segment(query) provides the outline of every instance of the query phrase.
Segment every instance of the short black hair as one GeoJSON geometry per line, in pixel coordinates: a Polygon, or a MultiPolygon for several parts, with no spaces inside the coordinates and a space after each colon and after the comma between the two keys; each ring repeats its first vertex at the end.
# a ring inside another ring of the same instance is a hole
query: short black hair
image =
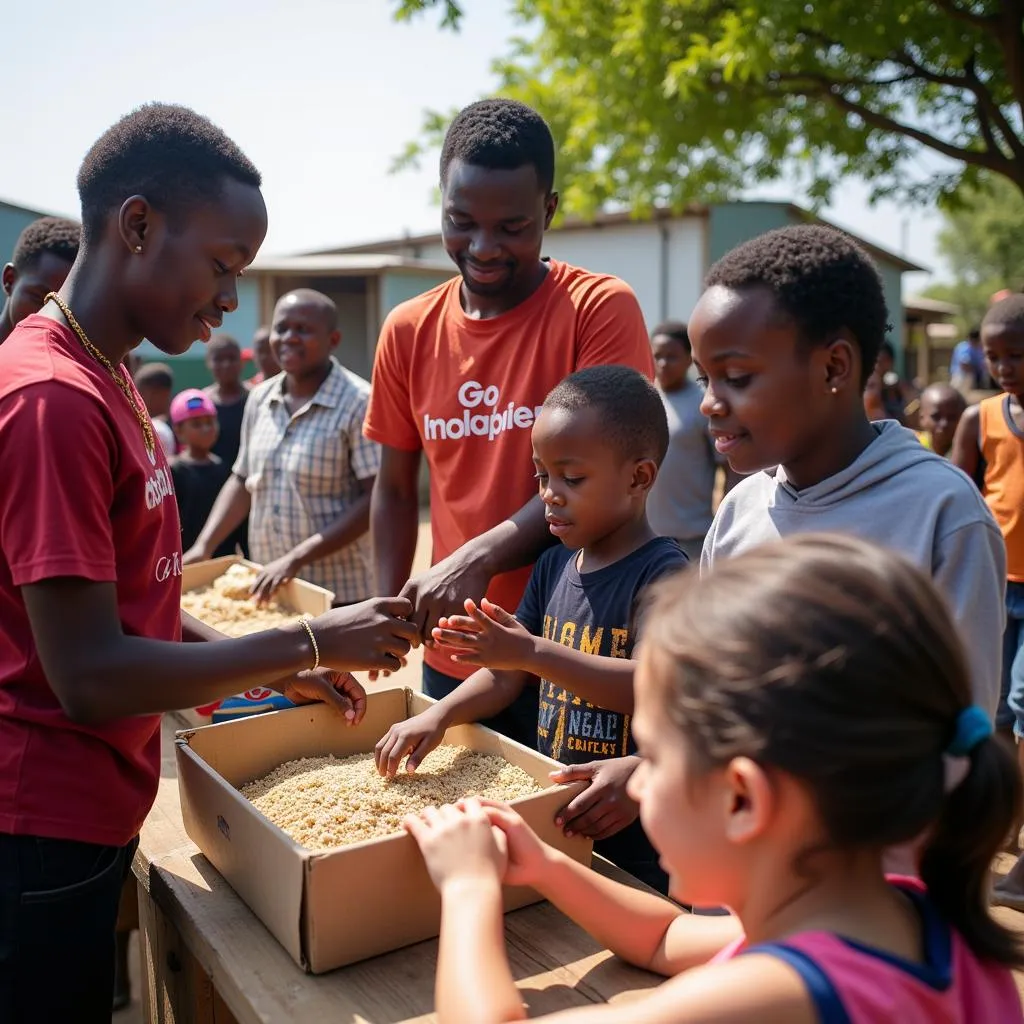
{"type": "Polygon", "coordinates": [[[684,347],[687,353],[691,353],[691,343],[689,338],[687,325],[681,321],[675,320],[661,322],[652,332],[651,336],[652,342],[656,337],[663,336],[678,342],[684,347]]]}
{"type": "Polygon", "coordinates": [[[554,142],[549,126],[537,112],[525,104],[510,99],[487,99],[471,104],[455,116],[446,133],[440,159],[440,176],[442,184],[446,181],[449,165],[454,160],[490,169],[512,170],[527,165],[533,165],[540,185],[547,194],[553,190],[555,166],[554,142]]]}
{"type": "Polygon", "coordinates": [[[993,305],[988,311],[982,321],[982,329],[993,327],[1018,331],[1024,331],[1024,294],[1015,293],[993,305]]]}
{"type": "Polygon", "coordinates": [[[981,332],[980,326],[977,326],[970,329],[968,333],[968,339],[972,341],[980,340],[981,332]]]}
{"type": "Polygon", "coordinates": [[[713,265],[707,276],[706,287],[721,286],[735,290],[763,288],[772,292],[777,308],[796,324],[802,342],[809,348],[830,343],[841,330],[849,331],[861,352],[861,386],[872,373],[889,326],[882,280],[870,256],[845,233],[823,225],[798,225],[770,231],[738,246],[713,265]]]}
{"type": "Polygon", "coordinates": [[[137,386],[147,386],[169,390],[173,388],[173,372],[167,364],[156,362],[143,364],[136,372],[134,378],[137,386]]]}
{"type": "Polygon", "coordinates": [[[175,215],[189,205],[216,201],[220,197],[225,176],[252,187],[261,186],[261,174],[243,152],[220,128],[188,107],[154,102],[137,108],[117,122],[96,141],[85,156],[77,180],[86,239],[99,235],[105,219],[131,195],[142,195],[160,211],[175,215]]]}
{"type": "Polygon", "coordinates": [[[562,380],[548,395],[544,403],[545,408],[562,409],[572,412],[591,408],[598,412],[604,440],[614,445],[624,459],[651,458],[660,466],[668,449],[669,431],[664,404],[654,384],[638,371],[623,365],[602,365],[577,371],[562,380]]]}
{"type": "Polygon", "coordinates": [[[44,217],[30,223],[21,233],[16,242],[11,261],[17,270],[23,271],[36,265],[43,255],[49,253],[72,264],[77,256],[80,244],[81,226],[77,221],[56,217],[44,217]]]}

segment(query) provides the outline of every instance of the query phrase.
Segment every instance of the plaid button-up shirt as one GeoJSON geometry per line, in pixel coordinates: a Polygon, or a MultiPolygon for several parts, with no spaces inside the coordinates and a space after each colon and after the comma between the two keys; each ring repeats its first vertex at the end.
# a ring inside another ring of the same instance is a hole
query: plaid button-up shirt
{"type": "MultiPolygon", "coordinates": [[[[233,472],[243,479],[252,499],[249,525],[251,559],[264,565],[282,556],[314,534],[325,530],[362,494],[358,482],[376,476],[380,463],[380,446],[362,436],[362,428],[370,392],[370,384],[332,359],[331,371],[312,399],[292,416],[287,409],[282,388],[286,376],[282,373],[257,387],[249,397],[243,417],[241,446],[233,472]]],[[[365,535],[326,558],[306,565],[300,577],[334,592],[338,602],[356,602],[373,595],[372,568],[369,535],[365,535]]]]}

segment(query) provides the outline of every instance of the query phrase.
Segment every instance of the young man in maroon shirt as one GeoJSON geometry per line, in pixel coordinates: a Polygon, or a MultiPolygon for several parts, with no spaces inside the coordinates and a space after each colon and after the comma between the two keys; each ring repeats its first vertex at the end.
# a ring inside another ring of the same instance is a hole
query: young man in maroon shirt
{"type": "Polygon", "coordinates": [[[301,623],[230,641],[180,613],[181,537],[168,464],[123,361],[144,336],[167,355],[179,354],[211,333],[237,304],[236,278],[257,254],[268,225],[258,171],[221,130],[187,108],[155,104],[140,108],[109,129],[88,153],[77,178],[83,213],[83,247],[64,285],[0,347],[0,756],[0,1021],[109,1021],[113,989],[114,931],[119,895],[140,827],[154,799],[159,775],[160,711],[201,705],[259,685],[274,685],[294,700],[327,699],[355,720],[364,708],[362,692],[352,678],[322,667],[396,669],[416,629],[400,618],[413,610],[404,599],[372,600],[301,623]]]}

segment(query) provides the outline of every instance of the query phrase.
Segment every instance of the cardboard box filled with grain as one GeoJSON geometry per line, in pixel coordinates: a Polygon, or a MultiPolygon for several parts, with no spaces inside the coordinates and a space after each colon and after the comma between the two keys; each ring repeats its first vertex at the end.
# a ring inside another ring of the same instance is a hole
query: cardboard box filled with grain
{"type": "Polygon", "coordinates": [[[260,606],[250,598],[250,591],[262,567],[257,564],[233,555],[192,564],[182,569],[182,609],[227,636],[236,637],[294,622],[299,617],[320,615],[330,609],[335,595],[327,590],[296,578],[279,589],[268,604],[260,606]]]}
{"type": "MultiPolygon", "coordinates": [[[[543,839],[583,863],[589,863],[593,844],[581,837],[566,838],[552,819],[582,785],[552,787],[548,776],[558,763],[478,725],[453,727],[416,773],[387,781],[375,773],[372,749],[392,724],[416,714],[434,702],[408,689],[396,688],[369,694],[367,714],[360,726],[347,727],[329,707],[313,705],[179,733],[176,752],[183,819],[187,833],[303,969],[319,973],[438,935],[440,903],[415,842],[399,828],[406,812],[475,793],[509,800],[543,839]]],[[[540,899],[530,890],[506,889],[505,910],[521,907],[540,899]]]]}

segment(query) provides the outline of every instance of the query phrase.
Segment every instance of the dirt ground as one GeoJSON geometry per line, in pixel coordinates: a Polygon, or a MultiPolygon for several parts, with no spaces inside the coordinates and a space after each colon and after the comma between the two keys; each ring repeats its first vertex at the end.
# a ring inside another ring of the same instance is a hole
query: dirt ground
{"type": "MultiPolygon", "coordinates": [[[[130,1006],[112,1016],[112,1024],[144,1024],[140,1002],[139,971],[137,934],[133,934],[129,952],[133,1000],[130,1006]]],[[[406,667],[388,679],[371,685],[363,675],[359,677],[369,690],[399,685],[419,689],[421,680],[422,652],[418,650],[411,652],[406,667]]],[[[415,572],[429,566],[430,544],[429,521],[422,521],[420,528],[419,541],[414,566],[415,572]]],[[[998,907],[994,912],[997,918],[1024,937],[1024,914],[998,907]]],[[[997,860],[995,866],[996,876],[1001,875],[1008,871],[1013,862],[1012,856],[1002,855],[997,860]]],[[[1024,971],[1017,974],[1018,990],[1024,999],[1024,971]]]]}

